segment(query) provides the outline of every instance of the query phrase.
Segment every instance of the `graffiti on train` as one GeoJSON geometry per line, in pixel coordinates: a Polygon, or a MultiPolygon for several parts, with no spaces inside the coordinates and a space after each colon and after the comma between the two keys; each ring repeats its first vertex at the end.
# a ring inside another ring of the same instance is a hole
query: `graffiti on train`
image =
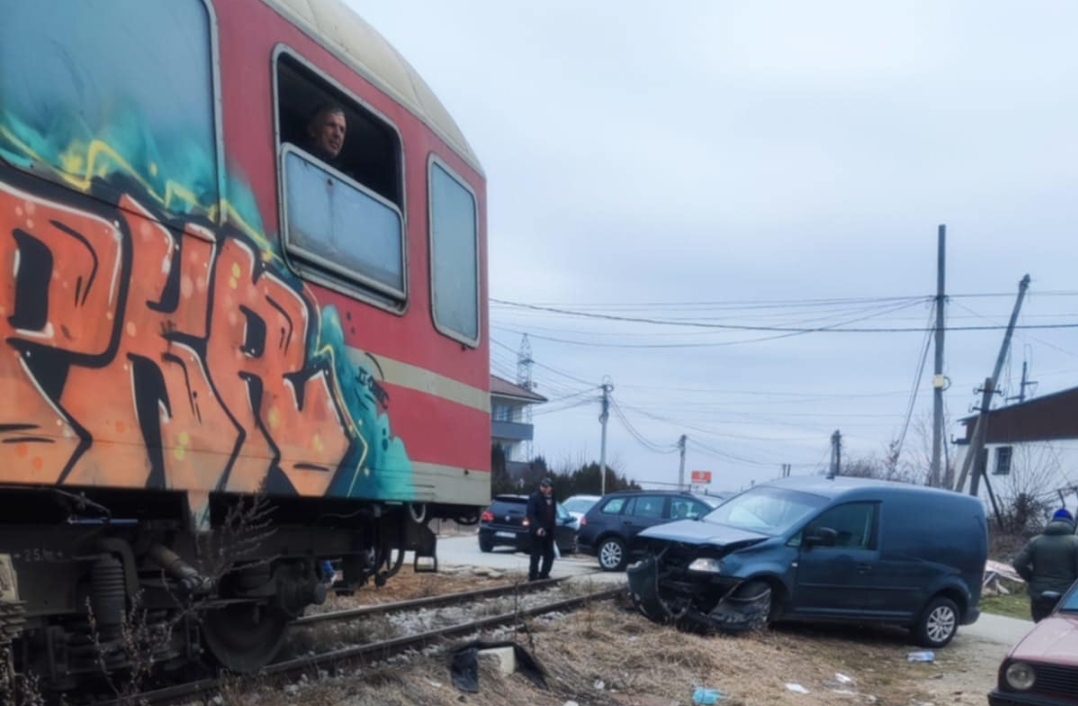
{"type": "Polygon", "coordinates": [[[411,468],[401,441],[389,434],[386,391],[372,374],[351,360],[334,307],[319,308],[306,285],[290,274],[264,242],[232,226],[171,218],[129,189],[114,207],[83,200],[74,208],[58,189],[53,199],[19,184],[0,183],[0,382],[5,403],[0,408],[0,442],[15,451],[5,455],[5,478],[11,482],[248,492],[263,488],[276,493],[411,496],[411,468]]]}

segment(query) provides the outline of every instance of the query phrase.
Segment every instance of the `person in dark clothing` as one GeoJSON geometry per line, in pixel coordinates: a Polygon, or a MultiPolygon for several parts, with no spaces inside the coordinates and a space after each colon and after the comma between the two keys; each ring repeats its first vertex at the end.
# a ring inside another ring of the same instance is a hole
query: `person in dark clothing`
{"type": "Polygon", "coordinates": [[[1059,599],[1078,579],[1078,538],[1075,534],[1075,519],[1067,509],[1061,508],[1055,512],[1050,522],[1042,533],[1028,542],[1012,563],[1013,567],[1027,583],[1031,604],[1031,616],[1037,623],[1051,613],[1059,599]],[[1045,592],[1055,592],[1053,596],[1045,596],[1045,592]]]}
{"type": "Polygon", "coordinates": [[[552,491],[552,483],[547,477],[540,482],[540,489],[531,494],[528,501],[526,515],[530,532],[530,563],[528,580],[532,581],[549,578],[554,558],[554,536],[556,521],[556,509],[552,491]],[[542,567],[540,572],[540,558],[542,558],[542,567]]]}
{"type": "Polygon", "coordinates": [[[344,111],[341,107],[335,104],[324,104],[317,109],[308,122],[306,130],[306,141],[305,148],[320,159],[333,166],[339,168],[338,158],[343,148],[347,130],[347,123],[344,111]]]}

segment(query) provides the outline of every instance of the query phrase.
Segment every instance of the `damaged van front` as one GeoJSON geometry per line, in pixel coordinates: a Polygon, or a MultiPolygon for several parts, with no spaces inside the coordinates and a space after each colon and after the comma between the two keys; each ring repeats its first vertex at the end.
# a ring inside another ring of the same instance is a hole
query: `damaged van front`
{"type": "Polygon", "coordinates": [[[912,485],[848,478],[815,477],[785,479],[753,488],[734,497],[700,520],[680,521],[650,528],[640,534],[647,547],[647,557],[627,570],[633,603],[650,619],[698,632],[751,630],[774,620],[841,621],[896,624],[910,628],[920,644],[940,648],[952,639],[959,626],[977,620],[980,583],[987,552],[987,529],[982,505],[971,497],[912,485]]]}
{"type": "Polygon", "coordinates": [[[790,490],[760,487],[737,496],[699,520],[680,521],[648,529],[641,533],[650,551],[647,557],[627,570],[631,594],[636,605],[646,616],[658,622],[673,623],[683,628],[706,632],[712,629],[735,631],[759,628],[767,622],[775,605],[774,594],[786,595],[792,590],[798,550],[788,544],[786,533],[798,522],[827,504],[827,497],[790,490]]]}

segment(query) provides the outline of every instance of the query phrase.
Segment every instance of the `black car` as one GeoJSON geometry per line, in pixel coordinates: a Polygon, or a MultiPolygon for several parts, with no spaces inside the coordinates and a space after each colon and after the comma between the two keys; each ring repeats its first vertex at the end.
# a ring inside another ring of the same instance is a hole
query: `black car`
{"type": "MultiPolygon", "coordinates": [[[[491,552],[495,546],[512,546],[515,551],[530,552],[530,534],[526,516],[528,495],[499,495],[494,497],[492,503],[481,515],[478,534],[479,549],[483,552],[491,552]]],[[[556,503],[556,518],[555,541],[558,549],[562,554],[573,553],[577,550],[577,520],[559,504],[556,503]]]]}
{"type": "Polygon", "coordinates": [[[580,522],[579,544],[582,551],[597,556],[600,567],[608,571],[622,570],[628,562],[630,556],[640,554],[646,546],[637,540],[637,534],[646,528],[680,519],[697,519],[709,513],[722,503],[728,495],[701,495],[678,491],[620,491],[607,494],[587,512],[580,522]]]}

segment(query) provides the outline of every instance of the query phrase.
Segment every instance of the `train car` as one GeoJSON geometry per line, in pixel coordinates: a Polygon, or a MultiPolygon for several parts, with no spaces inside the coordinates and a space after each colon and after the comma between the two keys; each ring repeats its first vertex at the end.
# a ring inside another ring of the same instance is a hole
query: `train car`
{"type": "Polygon", "coordinates": [[[323,560],[336,560],[339,591],[382,582],[399,569],[408,548],[429,568],[436,544],[427,523],[436,517],[474,523],[489,500],[489,357],[486,316],[485,178],[477,158],[452,118],[414,69],[379,34],[339,0],[47,0],[0,0],[0,637],[18,673],[33,673],[53,693],[134,671],[147,659],[156,673],[206,664],[249,673],[275,655],[291,620],[327,595],[323,560]]]}

